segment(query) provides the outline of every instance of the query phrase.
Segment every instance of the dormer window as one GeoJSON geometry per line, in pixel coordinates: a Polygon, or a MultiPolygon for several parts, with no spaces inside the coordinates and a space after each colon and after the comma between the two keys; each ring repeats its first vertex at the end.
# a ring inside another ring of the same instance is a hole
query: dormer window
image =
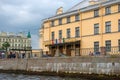
{"type": "Polygon", "coordinates": [[[98,17],[99,15],[99,9],[95,10],[94,11],[94,17],[98,17]]]}
{"type": "Polygon", "coordinates": [[[59,21],[59,25],[62,25],[62,18],[60,18],[59,21]]]}
{"type": "Polygon", "coordinates": [[[70,23],[70,17],[71,16],[67,17],[67,23],[70,23]]]}
{"type": "Polygon", "coordinates": [[[79,14],[76,14],[75,17],[75,21],[79,21],[79,14]]]}
{"type": "Polygon", "coordinates": [[[54,26],[54,21],[51,21],[51,26],[54,26]]]}
{"type": "Polygon", "coordinates": [[[106,15],[111,13],[111,7],[106,7],[105,9],[105,13],[106,15]]]}
{"type": "Polygon", "coordinates": [[[118,4],[118,12],[120,12],[120,4],[118,4]]]}

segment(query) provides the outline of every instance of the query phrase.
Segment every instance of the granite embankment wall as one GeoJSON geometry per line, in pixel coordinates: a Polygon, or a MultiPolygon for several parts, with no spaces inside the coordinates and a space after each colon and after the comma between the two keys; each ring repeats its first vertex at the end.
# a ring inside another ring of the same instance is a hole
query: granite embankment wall
{"type": "Polygon", "coordinates": [[[120,58],[116,58],[104,57],[75,57],[59,58],[55,57],[57,58],[48,58],[32,59],[1,59],[0,62],[0,69],[3,70],[20,70],[33,71],[42,72],[46,71],[53,72],[58,72],[73,73],[77,73],[90,74],[94,73],[92,74],[106,74],[111,75],[109,74],[114,75],[114,74],[116,75],[120,75],[120,58]]]}

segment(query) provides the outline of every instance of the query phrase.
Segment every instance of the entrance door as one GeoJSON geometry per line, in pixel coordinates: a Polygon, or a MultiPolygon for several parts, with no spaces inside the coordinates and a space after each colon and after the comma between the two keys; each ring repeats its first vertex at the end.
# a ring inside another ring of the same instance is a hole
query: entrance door
{"type": "Polygon", "coordinates": [[[67,56],[71,56],[71,45],[67,45],[66,54],[67,56]]]}
{"type": "Polygon", "coordinates": [[[75,50],[76,56],[80,56],[80,44],[76,44],[75,46],[75,50]]]}
{"type": "Polygon", "coordinates": [[[61,57],[63,54],[63,46],[59,46],[59,53],[61,57]]]}
{"type": "Polygon", "coordinates": [[[52,58],[54,55],[55,57],[56,47],[51,47],[51,54],[52,58]]]}

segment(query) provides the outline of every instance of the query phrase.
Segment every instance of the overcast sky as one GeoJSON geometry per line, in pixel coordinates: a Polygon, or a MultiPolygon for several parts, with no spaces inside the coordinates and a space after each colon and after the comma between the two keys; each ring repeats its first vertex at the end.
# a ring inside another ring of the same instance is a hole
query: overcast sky
{"type": "Polygon", "coordinates": [[[32,45],[33,49],[37,49],[39,48],[38,45],[39,33],[38,33],[42,19],[47,18],[51,16],[55,15],[57,9],[62,6],[64,9],[64,11],[68,11],[67,10],[75,5],[81,1],[82,0],[0,0],[0,33],[1,31],[8,32],[13,32],[17,33],[22,32],[28,33],[26,32],[30,31],[32,35],[32,45]]]}

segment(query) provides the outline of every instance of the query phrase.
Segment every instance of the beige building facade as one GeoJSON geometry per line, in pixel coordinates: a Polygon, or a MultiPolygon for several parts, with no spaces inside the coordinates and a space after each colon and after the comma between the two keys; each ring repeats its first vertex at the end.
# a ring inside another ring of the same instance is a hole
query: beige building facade
{"type": "Polygon", "coordinates": [[[43,20],[43,22],[42,26],[40,30],[40,47],[43,51],[44,54],[49,54],[52,56],[63,56],[61,55],[70,56],[82,56],[94,54],[95,55],[105,55],[120,54],[120,11],[120,0],[102,0],[98,1],[94,0],[88,1],[90,0],[83,0],[83,1],[79,3],[71,8],[66,12],[60,11],[62,10],[61,8],[57,10],[58,12],[56,15],[43,20]]]}

